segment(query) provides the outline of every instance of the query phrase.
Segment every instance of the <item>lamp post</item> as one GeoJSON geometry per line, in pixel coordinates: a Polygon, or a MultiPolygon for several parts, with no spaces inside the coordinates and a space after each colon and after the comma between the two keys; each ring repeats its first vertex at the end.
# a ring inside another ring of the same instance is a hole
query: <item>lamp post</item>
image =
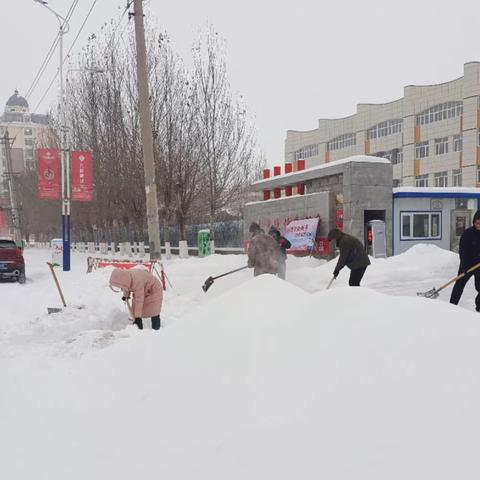
{"type": "Polygon", "coordinates": [[[70,271],[70,172],[70,164],[69,157],[66,150],[66,135],[65,120],[64,97],[63,68],[63,37],[69,30],[69,25],[66,19],[50,8],[45,0],[33,0],[40,4],[55,15],[59,23],[59,48],[60,60],[59,69],[60,83],[59,104],[60,134],[61,181],[62,211],[62,231],[63,253],[63,271],[70,271]]]}

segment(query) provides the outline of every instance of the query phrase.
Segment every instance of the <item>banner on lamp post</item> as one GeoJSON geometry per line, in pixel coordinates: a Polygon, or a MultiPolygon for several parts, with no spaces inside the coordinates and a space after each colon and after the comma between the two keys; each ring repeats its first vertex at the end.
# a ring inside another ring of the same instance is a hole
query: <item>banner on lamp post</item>
{"type": "Polygon", "coordinates": [[[312,218],[306,219],[292,221],[286,226],[285,237],[290,241],[291,245],[289,252],[308,252],[313,250],[319,221],[319,218],[312,218]]]}
{"type": "Polygon", "coordinates": [[[93,174],[92,155],[90,152],[82,151],[72,151],[72,158],[71,168],[72,174],[72,180],[71,199],[75,201],[93,201],[93,174]]]}
{"type": "Polygon", "coordinates": [[[61,181],[61,171],[59,151],[60,150],[48,148],[37,149],[37,165],[38,187],[38,196],[40,199],[51,200],[56,200],[60,199],[61,181]]]}

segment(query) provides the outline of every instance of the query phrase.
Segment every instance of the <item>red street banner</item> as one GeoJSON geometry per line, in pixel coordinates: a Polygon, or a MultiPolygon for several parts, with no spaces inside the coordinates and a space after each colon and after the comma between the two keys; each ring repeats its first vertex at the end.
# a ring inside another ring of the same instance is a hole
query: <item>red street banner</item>
{"type": "Polygon", "coordinates": [[[61,179],[61,174],[59,152],[57,149],[41,148],[37,150],[37,165],[38,187],[38,195],[40,199],[53,200],[60,199],[61,179]]]}
{"type": "Polygon", "coordinates": [[[93,183],[92,160],[92,156],[90,152],[82,151],[72,151],[72,192],[71,199],[77,201],[93,201],[93,183]]]}

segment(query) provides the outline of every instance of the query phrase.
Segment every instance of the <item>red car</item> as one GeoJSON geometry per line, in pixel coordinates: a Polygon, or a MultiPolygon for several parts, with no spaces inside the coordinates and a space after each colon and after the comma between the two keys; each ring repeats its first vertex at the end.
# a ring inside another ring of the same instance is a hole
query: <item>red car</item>
{"type": "Polygon", "coordinates": [[[25,274],[25,266],[22,249],[18,247],[14,241],[10,239],[0,239],[0,279],[11,279],[16,280],[20,283],[25,283],[26,279],[25,274]]]}

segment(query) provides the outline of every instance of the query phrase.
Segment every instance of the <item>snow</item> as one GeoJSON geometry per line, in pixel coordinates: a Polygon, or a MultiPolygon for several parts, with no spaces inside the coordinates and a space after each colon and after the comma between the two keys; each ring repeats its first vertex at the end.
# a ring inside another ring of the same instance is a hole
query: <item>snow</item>
{"type": "Polygon", "coordinates": [[[307,258],[288,258],[287,283],[270,276],[253,277],[250,269],[216,280],[206,295],[200,288],[206,278],[245,265],[245,255],[225,255],[164,261],[167,274],[174,288],[166,291],[161,331],[139,330],[129,325],[120,297],[108,288],[109,268],[86,274],[85,255],[73,254],[73,272],[57,272],[69,306],[60,313],[47,315],[46,306],[61,306],[47,266],[48,251],[26,251],[28,282],[24,285],[1,283],[3,311],[0,323],[0,478],[20,480],[41,479],[263,479],[320,478],[339,479],[476,479],[478,468],[480,378],[478,374],[480,333],[477,313],[473,311],[473,280],[467,285],[460,308],[448,304],[450,286],[435,300],[417,297],[415,293],[442,285],[457,273],[458,256],[431,245],[418,245],[396,257],[372,260],[360,288],[348,288],[348,271],[342,271],[330,290],[325,290],[336,263],[307,258]]]}
{"type": "Polygon", "coordinates": [[[384,158],[367,155],[356,155],[325,163],[305,169],[293,172],[256,181],[252,185],[260,185],[265,182],[268,182],[274,179],[289,178],[295,177],[296,175],[319,171],[333,166],[345,164],[350,163],[376,163],[391,164],[390,160],[384,158]]]}

